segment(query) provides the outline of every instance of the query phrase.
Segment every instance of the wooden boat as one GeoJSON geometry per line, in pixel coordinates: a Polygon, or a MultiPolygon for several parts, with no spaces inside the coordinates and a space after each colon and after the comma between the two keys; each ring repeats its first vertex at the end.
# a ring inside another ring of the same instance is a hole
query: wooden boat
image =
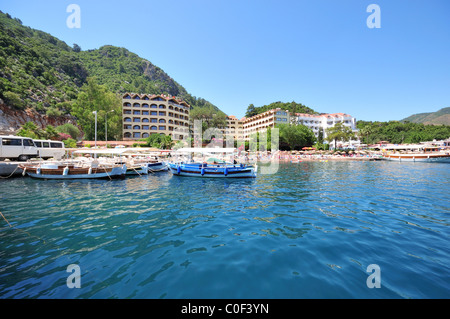
{"type": "Polygon", "coordinates": [[[61,179],[65,180],[72,179],[94,179],[123,177],[126,173],[127,169],[126,165],[113,165],[109,166],[105,165],[91,166],[84,165],[80,166],[75,163],[40,163],[35,165],[21,164],[19,168],[22,168],[24,174],[34,178],[45,179],[61,179]]]}
{"type": "Polygon", "coordinates": [[[255,178],[257,174],[257,166],[250,165],[236,164],[228,164],[230,163],[222,164],[194,163],[168,163],[169,169],[173,175],[179,176],[196,177],[226,178],[255,178]]]}

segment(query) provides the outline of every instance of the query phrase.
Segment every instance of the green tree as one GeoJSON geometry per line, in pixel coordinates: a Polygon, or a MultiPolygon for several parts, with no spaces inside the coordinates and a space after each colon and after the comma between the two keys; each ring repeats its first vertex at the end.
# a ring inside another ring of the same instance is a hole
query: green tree
{"type": "Polygon", "coordinates": [[[299,150],[306,146],[312,146],[316,142],[316,138],[312,130],[307,127],[303,125],[279,124],[275,127],[279,129],[279,137],[280,139],[279,144],[280,150],[299,150]]]}
{"type": "Polygon", "coordinates": [[[70,135],[72,139],[79,140],[77,139],[81,137],[81,133],[79,129],[74,125],[70,123],[65,123],[65,124],[58,126],[55,128],[58,133],[63,133],[68,134],[70,135]]]}
{"type": "Polygon", "coordinates": [[[19,94],[13,92],[7,91],[8,92],[4,92],[3,95],[6,101],[5,102],[11,106],[18,109],[23,109],[25,106],[25,104],[21,98],[19,94]]]}
{"type": "Polygon", "coordinates": [[[326,129],[327,136],[326,139],[329,143],[334,140],[334,143],[335,149],[337,145],[337,141],[348,141],[356,138],[355,135],[350,127],[344,125],[340,122],[331,127],[326,129]]]}
{"type": "Polygon", "coordinates": [[[245,116],[248,118],[258,114],[258,112],[254,105],[252,104],[250,104],[247,108],[247,110],[245,116]]]}
{"type": "Polygon", "coordinates": [[[33,139],[39,139],[43,137],[43,131],[33,122],[30,121],[26,123],[22,125],[22,126],[16,133],[17,136],[28,137],[32,138],[33,139]]]}
{"type": "Polygon", "coordinates": [[[51,125],[47,125],[45,129],[45,137],[46,139],[55,140],[57,139],[59,135],[57,130],[51,125]]]}
{"type": "Polygon", "coordinates": [[[120,139],[122,135],[122,123],[121,100],[118,95],[111,92],[103,85],[99,85],[96,78],[88,78],[87,84],[83,86],[78,96],[77,100],[74,101],[72,107],[72,115],[77,118],[77,122],[81,127],[85,134],[85,138],[89,140],[93,140],[95,136],[95,116],[94,111],[97,111],[97,140],[105,140],[105,123],[107,122],[108,127],[107,128],[108,140],[113,140],[120,139]]]}

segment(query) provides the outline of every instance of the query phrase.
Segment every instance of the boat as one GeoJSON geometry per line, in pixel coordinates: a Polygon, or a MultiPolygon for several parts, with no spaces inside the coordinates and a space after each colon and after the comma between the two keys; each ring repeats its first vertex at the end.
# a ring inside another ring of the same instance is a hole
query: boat
{"type": "Polygon", "coordinates": [[[96,179],[107,178],[111,179],[125,176],[127,169],[126,165],[97,165],[94,163],[90,163],[93,165],[85,165],[85,163],[70,162],[50,163],[40,162],[35,164],[23,164],[19,165],[23,171],[23,175],[27,175],[33,178],[44,179],[60,179],[64,180],[75,179],[96,179]]]}
{"type": "Polygon", "coordinates": [[[176,176],[216,178],[255,178],[257,175],[257,165],[245,164],[240,164],[236,162],[232,163],[214,157],[207,160],[193,160],[193,154],[211,155],[224,154],[231,154],[235,152],[235,149],[231,148],[183,148],[175,152],[174,156],[188,154],[188,160],[184,156],[184,161],[167,162],[168,167],[172,174],[176,176]]]}
{"type": "Polygon", "coordinates": [[[403,146],[393,147],[383,150],[383,160],[395,161],[402,162],[416,162],[439,163],[450,163],[450,152],[441,151],[439,147],[419,145],[407,145],[403,146]],[[397,152],[401,150],[404,152],[397,152]]]}
{"type": "Polygon", "coordinates": [[[99,156],[98,159],[101,163],[110,164],[123,164],[127,165],[127,170],[126,175],[146,175],[151,172],[154,172],[168,170],[166,163],[158,158],[155,152],[148,152],[153,149],[147,148],[118,148],[114,149],[82,149],[72,152],[75,154],[81,155],[82,154],[88,154],[95,157],[99,156]]]}
{"type": "Polygon", "coordinates": [[[257,165],[232,164],[228,163],[220,164],[198,163],[182,163],[168,163],[169,169],[173,175],[179,176],[196,177],[228,178],[255,178],[257,174],[257,165]]]}

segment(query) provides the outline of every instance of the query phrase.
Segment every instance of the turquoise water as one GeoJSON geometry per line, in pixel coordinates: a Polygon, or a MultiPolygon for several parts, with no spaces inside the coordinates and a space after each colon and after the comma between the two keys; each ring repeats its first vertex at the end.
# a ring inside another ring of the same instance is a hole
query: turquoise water
{"type": "Polygon", "coordinates": [[[448,164],[376,162],[304,162],[296,164],[281,164],[277,173],[247,180],[182,178],[166,172],[121,180],[63,181],[46,181],[27,178],[0,180],[0,210],[13,228],[0,216],[0,298],[450,298],[449,194],[450,173],[448,164]],[[66,270],[70,264],[79,265],[81,272],[80,288],[68,288],[66,282],[70,274],[66,270]],[[381,288],[368,288],[366,281],[371,273],[366,270],[371,263],[380,266],[381,288]]]}

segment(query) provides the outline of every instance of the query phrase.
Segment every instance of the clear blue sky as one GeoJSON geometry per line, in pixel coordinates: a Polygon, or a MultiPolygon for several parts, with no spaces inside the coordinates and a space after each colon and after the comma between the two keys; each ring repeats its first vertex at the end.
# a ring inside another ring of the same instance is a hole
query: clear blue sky
{"type": "Polygon", "coordinates": [[[249,103],[258,106],[277,101],[302,103],[320,112],[332,113],[343,112],[362,120],[399,120],[415,113],[436,111],[450,105],[450,0],[422,0],[307,0],[217,0],[125,1],[45,0],[41,1],[21,0],[4,0],[0,5],[0,10],[20,19],[24,25],[50,33],[70,45],[77,43],[84,50],[97,48],[107,44],[126,48],[158,66],[195,96],[207,99],[229,115],[243,116],[249,103]],[[81,29],[71,29],[66,26],[67,6],[73,3],[81,7],[81,29]],[[381,10],[381,28],[367,28],[366,21],[371,13],[366,12],[367,5],[378,4],[381,10]]]}

